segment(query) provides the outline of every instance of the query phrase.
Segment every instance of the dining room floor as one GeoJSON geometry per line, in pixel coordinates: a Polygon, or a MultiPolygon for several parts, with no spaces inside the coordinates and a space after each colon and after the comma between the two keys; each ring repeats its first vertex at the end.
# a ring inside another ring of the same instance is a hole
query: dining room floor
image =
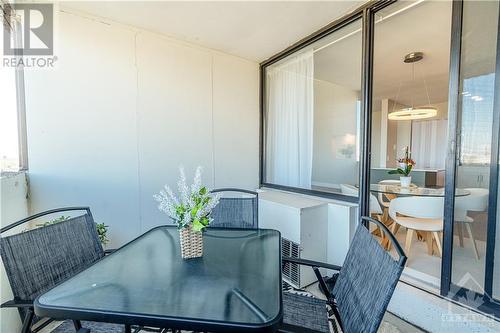
{"type": "MultiPolygon", "coordinates": [[[[421,287],[435,291],[439,291],[441,271],[441,258],[435,254],[431,256],[427,253],[427,247],[425,242],[414,238],[408,256],[407,266],[403,272],[402,279],[412,283],[417,283],[421,287]]],[[[453,253],[453,271],[452,276],[453,282],[461,285],[466,284],[467,287],[478,292],[482,292],[481,285],[484,280],[484,271],[485,263],[486,243],[480,240],[476,240],[479,256],[479,260],[475,257],[470,240],[464,237],[464,247],[454,246],[453,253]]],[[[396,236],[401,245],[404,247],[406,235],[406,231],[401,229],[396,236]]],[[[454,239],[454,244],[459,244],[458,235],[454,239]]]]}

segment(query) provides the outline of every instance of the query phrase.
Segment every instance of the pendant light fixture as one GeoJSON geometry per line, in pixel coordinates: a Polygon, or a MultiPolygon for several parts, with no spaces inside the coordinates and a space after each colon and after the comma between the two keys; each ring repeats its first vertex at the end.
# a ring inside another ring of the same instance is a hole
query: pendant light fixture
{"type": "MultiPolygon", "coordinates": [[[[413,99],[412,97],[411,107],[399,109],[388,114],[388,119],[393,120],[411,120],[424,119],[433,117],[437,115],[437,108],[430,106],[430,100],[426,82],[424,76],[424,85],[427,97],[428,103],[426,106],[418,106],[416,108],[413,104],[413,99]]],[[[423,52],[413,52],[404,56],[404,63],[410,63],[412,66],[412,82],[416,81],[415,80],[415,63],[423,59],[423,52]]],[[[396,99],[398,98],[401,85],[400,85],[396,99]]]]}

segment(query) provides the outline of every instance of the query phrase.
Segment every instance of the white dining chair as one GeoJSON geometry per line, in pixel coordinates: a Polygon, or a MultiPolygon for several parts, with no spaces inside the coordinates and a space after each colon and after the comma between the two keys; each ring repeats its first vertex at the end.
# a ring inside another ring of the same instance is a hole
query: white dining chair
{"type": "MultiPolygon", "coordinates": [[[[390,201],[395,195],[388,195],[384,193],[380,192],[378,194],[378,200],[380,204],[383,208],[389,208],[389,205],[390,201]]],[[[398,180],[383,180],[378,183],[380,185],[400,185],[400,181],[398,180]]]]}
{"type": "Polygon", "coordinates": [[[456,223],[459,239],[459,245],[463,248],[463,226],[465,226],[470,240],[471,240],[472,246],[476,259],[479,259],[479,255],[475,238],[474,238],[471,225],[474,221],[474,219],[466,214],[469,212],[483,212],[487,210],[489,194],[488,189],[480,188],[465,188],[470,194],[466,196],[460,196],[455,198],[455,217],[454,219],[456,223]]]}
{"type": "MultiPolygon", "coordinates": [[[[374,195],[370,193],[370,215],[381,215],[383,212],[377,199],[374,195]]],[[[358,196],[359,194],[359,189],[356,187],[352,185],[348,184],[342,184],[340,185],[341,189],[341,193],[347,195],[354,196],[358,196]]]]}
{"type": "Polygon", "coordinates": [[[429,255],[433,254],[433,237],[436,243],[439,255],[442,256],[441,233],[443,229],[444,197],[422,197],[412,196],[410,197],[399,197],[391,200],[389,206],[389,215],[395,222],[392,226],[392,233],[396,234],[400,226],[405,227],[407,231],[405,246],[405,252],[409,256],[414,233],[417,231],[425,232],[427,235],[426,240],[429,255]]]}

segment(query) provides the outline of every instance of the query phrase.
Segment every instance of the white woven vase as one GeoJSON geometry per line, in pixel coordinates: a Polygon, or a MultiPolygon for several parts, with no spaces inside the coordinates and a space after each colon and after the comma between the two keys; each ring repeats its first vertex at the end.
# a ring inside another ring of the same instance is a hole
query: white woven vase
{"type": "Polygon", "coordinates": [[[203,256],[203,241],[202,232],[196,232],[192,230],[191,226],[179,229],[180,239],[181,255],[183,259],[196,258],[203,256]]]}

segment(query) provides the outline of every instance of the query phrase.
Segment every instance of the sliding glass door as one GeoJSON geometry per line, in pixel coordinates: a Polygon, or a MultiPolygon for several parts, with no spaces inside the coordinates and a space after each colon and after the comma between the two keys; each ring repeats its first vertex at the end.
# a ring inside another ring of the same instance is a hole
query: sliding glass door
{"type": "MultiPolygon", "coordinates": [[[[494,311],[500,317],[500,259],[499,161],[500,103],[499,1],[451,1],[409,0],[370,2],[293,46],[261,64],[261,106],[262,116],[261,185],[296,192],[359,203],[359,214],[373,216],[389,226],[405,249],[408,260],[402,279],[417,286],[487,311],[494,311]]],[[[387,251],[393,251],[381,234],[377,234],[387,251]]]]}
{"type": "MultiPolygon", "coordinates": [[[[486,275],[489,267],[493,267],[492,253],[488,254],[487,248],[495,249],[495,237],[491,237],[490,233],[495,234],[494,230],[498,219],[495,213],[497,203],[493,201],[488,210],[490,195],[497,191],[497,175],[490,172],[497,151],[492,151],[493,147],[498,147],[498,136],[492,134],[498,131],[498,124],[494,123],[494,113],[495,93],[497,50],[499,3],[492,1],[463,1],[460,43],[459,80],[456,115],[456,142],[454,191],[450,191],[449,196],[454,194],[453,231],[451,257],[451,272],[451,283],[450,296],[469,302],[467,291],[472,291],[482,295],[487,294],[491,295],[491,283],[500,283],[500,275],[492,270],[486,275]]],[[[493,172],[498,172],[496,167],[493,172]]]]}
{"type": "Polygon", "coordinates": [[[402,279],[439,293],[441,275],[445,158],[448,122],[448,92],[452,6],[450,1],[399,1],[374,13],[373,48],[373,87],[371,117],[371,165],[369,177],[371,195],[376,196],[383,212],[381,219],[393,232],[405,249],[408,259],[402,279]],[[408,175],[397,173],[398,169],[403,171],[406,157],[412,161],[412,170],[408,175]],[[410,214],[403,205],[420,207],[417,214],[410,214]],[[406,185],[400,180],[406,176],[412,177],[410,184],[406,185]],[[406,215],[407,219],[400,219],[390,215],[391,208],[397,216],[406,215]]]}
{"type": "Polygon", "coordinates": [[[383,212],[381,218],[393,231],[408,255],[408,262],[401,279],[425,289],[450,297],[479,309],[500,313],[500,244],[500,213],[497,208],[499,199],[498,194],[500,110],[499,55],[497,42],[499,27],[499,3],[491,1],[398,1],[376,11],[371,17],[373,24],[373,39],[370,123],[370,170],[362,173],[369,178],[369,197],[376,196],[383,212]],[[411,163],[413,169],[409,175],[405,174],[405,163],[411,163]],[[411,183],[405,186],[402,179],[411,175],[411,183]],[[406,209],[404,205],[419,208],[416,212],[406,209]]]}

